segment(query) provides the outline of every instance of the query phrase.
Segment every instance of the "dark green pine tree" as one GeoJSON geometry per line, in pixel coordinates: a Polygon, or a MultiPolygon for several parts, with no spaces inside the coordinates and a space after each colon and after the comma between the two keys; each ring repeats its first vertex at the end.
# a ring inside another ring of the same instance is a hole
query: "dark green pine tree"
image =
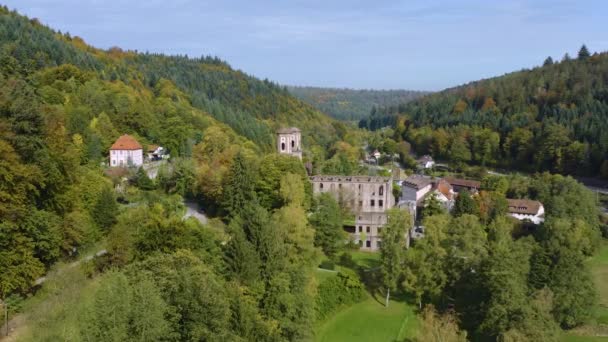
{"type": "Polygon", "coordinates": [[[543,64],[543,66],[548,66],[554,64],[554,62],[551,56],[548,56],[545,60],[543,64]]]}
{"type": "Polygon", "coordinates": [[[479,210],[478,205],[467,190],[462,190],[464,191],[460,192],[455,201],[454,207],[452,212],[453,216],[458,217],[462,216],[462,215],[466,214],[479,215],[479,210]]]}
{"type": "Polygon", "coordinates": [[[261,262],[254,246],[247,238],[242,227],[242,220],[238,217],[230,222],[229,228],[231,239],[226,245],[224,257],[227,265],[234,278],[238,280],[242,284],[252,287],[260,280],[260,274],[261,262]]]}
{"type": "Polygon", "coordinates": [[[342,219],[339,205],[335,199],[328,193],[323,193],[318,197],[315,211],[310,217],[309,221],[315,229],[314,244],[316,247],[320,247],[327,256],[331,257],[335,256],[339,248],[339,244],[343,240],[342,219]]]}
{"type": "Polygon", "coordinates": [[[583,44],[580,49],[578,53],[578,59],[581,60],[585,60],[589,58],[590,57],[590,53],[588,49],[585,44],[583,44]]]}
{"type": "Polygon", "coordinates": [[[235,217],[242,211],[246,204],[252,200],[255,196],[254,189],[254,177],[250,166],[240,151],[235,157],[229,173],[228,179],[224,191],[223,207],[230,217],[235,217]]]}
{"type": "Polygon", "coordinates": [[[138,188],[142,189],[143,190],[152,190],[156,187],[155,186],[154,182],[149,178],[146,172],[143,168],[144,167],[140,167],[137,172],[135,178],[135,182],[138,188]]]}
{"type": "Polygon", "coordinates": [[[109,187],[105,187],[101,192],[99,197],[91,213],[93,219],[101,229],[109,229],[116,221],[116,217],[118,213],[118,205],[114,197],[113,190],[109,187]]]}

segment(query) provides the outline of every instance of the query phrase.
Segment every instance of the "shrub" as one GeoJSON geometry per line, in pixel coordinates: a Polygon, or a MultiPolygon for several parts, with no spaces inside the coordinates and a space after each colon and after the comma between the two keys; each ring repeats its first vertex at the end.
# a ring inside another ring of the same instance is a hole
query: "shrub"
{"type": "Polygon", "coordinates": [[[362,301],[365,297],[365,289],[363,284],[355,272],[349,270],[345,270],[338,273],[336,277],[332,277],[325,279],[319,286],[316,301],[317,320],[322,320],[341,306],[353,304],[362,301]]]}
{"type": "Polygon", "coordinates": [[[334,270],[335,268],[335,263],[331,260],[323,260],[319,266],[320,268],[328,270],[334,270]]]}

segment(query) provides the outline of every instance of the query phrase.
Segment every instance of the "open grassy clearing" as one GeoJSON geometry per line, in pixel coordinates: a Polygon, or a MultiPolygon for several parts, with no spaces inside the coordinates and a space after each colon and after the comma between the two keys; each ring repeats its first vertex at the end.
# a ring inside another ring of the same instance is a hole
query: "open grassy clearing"
{"type": "Polygon", "coordinates": [[[595,313],[596,321],[596,325],[586,326],[564,334],[563,339],[564,342],[585,342],[608,341],[608,329],[604,326],[608,326],[608,243],[604,243],[596,255],[588,261],[594,278],[598,295],[598,306],[595,313]],[[591,336],[598,334],[607,335],[607,336],[591,336]]]}
{"type": "MultiPolygon", "coordinates": [[[[384,299],[382,294],[368,294],[364,301],[342,309],[329,318],[317,328],[315,341],[380,341],[402,341],[415,336],[419,318],[415,314],[413,306],[409,305],[404,297],[392,297],[388,309],[384,305],[384,299]]],[[[378,267],[380,263],[380,254],[376,253],[353,251],[351,254],[353,261],[365,271],[369,271],[378,267]]],[[[316,270],[319,281],[336,274],[330,271],[322,270],[316,270]]],[[[341,270],[343,266],[337,266],[336,270],[341,270]]]]}
{"type": "Polygon", "coordinates": [[[316,341],[347,341],[351,342],[364,341],[400,341],[415,334],[417,323],[417,318],[411,306],[401,299],[391,300],[388,308],[370,296],[369,298],[362,302],[347,308],[339,312],[325,322],[317,332],[316,341]]]}

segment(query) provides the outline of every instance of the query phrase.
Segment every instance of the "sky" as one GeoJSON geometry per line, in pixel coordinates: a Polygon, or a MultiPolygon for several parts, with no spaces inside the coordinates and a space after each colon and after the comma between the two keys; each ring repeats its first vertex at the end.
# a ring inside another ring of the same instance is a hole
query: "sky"
{"type": "Polygon", "coordinates": [[[439,90],[472,81],[540,65],[548,55],[560,60],[566,52],[574,56],[584,42],[592,52],[608,50],[608,1],[564,0],[519,1],[509,0],[420,0],[398,1],[374,0],[283,0],[267,1],[245,0],[0,0],[11,9],[39,20],[55,29],[82,37],[88,43],[101,49],[116,46],[126,49],[193,56],[210,55],[217,56],[246,73],[287,85],[383,89],[439,90]]]}

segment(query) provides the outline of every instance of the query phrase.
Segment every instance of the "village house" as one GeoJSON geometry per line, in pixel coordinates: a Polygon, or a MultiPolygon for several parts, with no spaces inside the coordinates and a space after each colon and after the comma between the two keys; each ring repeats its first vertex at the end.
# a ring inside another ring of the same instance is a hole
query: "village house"
{"type": "Polygon", "coordinates": [[[452,177],[445,177],[444,180],[448,182],[452,186],[454,191],[457,193],[461,192],[462,190],[466,190],[473,194],[477,193],[480,188],[481,184],[479,181],[472,180],[460,179],[452,177]]]}
{"type": "Polygon", "coordinates": [[[300,129],[294,127],[289,128],[284,128],[277,130],[277,149],[280,154],[285,154],[293,156],[302,159],[302,154],[301,133],[300,129]]]}
{"type": "Polygon", "coordinates": [[[508,214],[513,217],[521,221],[528,220],[535,224],[539,224],[544,222],[544,216],[545,212],[543,204],[541,202],[532,200],[524,199],[507,199],[508,205],[508,214]]]}
{"type": "Polygon", "coordinates": [[[417,206],[421,205],[421,204],[425,197],[432,189],[432,182],[430,178],[420,175],[411,175],[402,182],[402,195],[401,200],[407,202],[414,202],[417,206]]]}
{"type": "Polygon", "coordinates": [[[140,166],[143,164],[143,147],[135,138],[129,135],[121,135],[110,148],[110,166],[113,167],[140,166]]]}
{"type": "Polygon", "coordinates": [[[440,180],[436,182],[434,188],[433,192],[436,196],[437,199],[449,213],[453,208],[455,201],[456,194],[452,186],[449,182],[444,179],[440,179],[440,180]]]}
{"type": "Polygon", "coordinates": [[[425,155],[423,156],[417,160],[417,165],[419,169],[428,169],[432,168],[435,164],[435,163],[433,159],[430,155],[425,155]]]}
{"type": "Polygon", "coordinates": [[[328,192],[334,195],[337,201],[350,209],[355,215],[355,228],[352,234],[353,240],[361,245],[361,249],[366,250],[375,251],[379,249],[381,245],[381,241],[380,234],[382,226],[386,224],[387,220],[386,210],[392,208],[395,204],[394,197],[392,193],[392,179],[388,177],[366,176],[329,176],[320,175],[308,177],[312,184],[313,194],[318,194],[328,192]]]}

